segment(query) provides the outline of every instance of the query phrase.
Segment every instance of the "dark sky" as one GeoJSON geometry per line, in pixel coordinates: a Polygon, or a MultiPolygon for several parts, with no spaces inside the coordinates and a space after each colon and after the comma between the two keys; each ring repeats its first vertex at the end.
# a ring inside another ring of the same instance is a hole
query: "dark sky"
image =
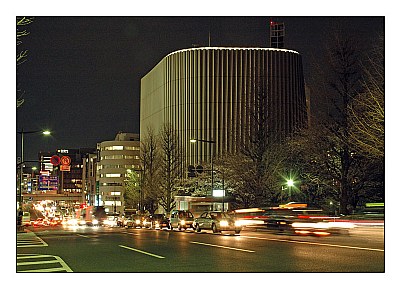
{"type": "MultiPolygon", "coordinates": [[[[27,62],[18,67],[17,74],[19,88],[25,90],[25,103],[17,111],[17,130],[30,131],[49,128],[53,134],[49,139],[38,135],[25,135],[25,160],[36,160],[38,151],[54,151],[59,148],[96,147],[96,143],[113,139],[118,131],[139,133],[140,97],[140,79],[166,55],[177,50],[198,46],[208,46],[209,32],[211,36],[211,46],[269,47],[269,19],[284,22],[286,27],[285,48],[295,50],[302,54],[306,81],[312,77],[312,62],[320,58],[326,42],[331,38],[333,29],[339,25],[352,35],[357,35],[361,46],[367,49],[384,30],[384,17],[287,17],[275,16],[253,17],[91,17],[35,17],[34,22],[26,28],[31,32],[17,49],[29,49],[29,57],[27,62]]],[[[20,138],[17,136],[17,156],[20,156],[20,138]]]]}

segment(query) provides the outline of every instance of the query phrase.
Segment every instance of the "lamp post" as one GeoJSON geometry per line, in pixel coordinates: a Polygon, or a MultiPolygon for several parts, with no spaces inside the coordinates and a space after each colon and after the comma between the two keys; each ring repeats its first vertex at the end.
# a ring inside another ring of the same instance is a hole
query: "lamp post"
{"type": "Polygon", "coordinates": [[[22,197],[23,177],[24,157],[24,135],[27,134],[32,134],[41,133],[44,135],[51,135],[51,132],[47,130],[26,131],[25,131],[23,129],[20,131],[16,133],[21,135],[21,160],[19,166],[20,164],[20,183],[19,188],[18,199],[19,207],[22,208],[22,197]]]}
{"type": "Polygon", "coordinates": [[[289,192],[289,203],[291,200],[291,187],[294,186],[294,181],[292,179],[288,179],[287,182],[287,184],[289,192]]]}
{"type": "Polygon", "coordinates": [[[202,142],[211,144],[210,146],[211,148],[211,155],[210,153],[211,158],[210,163],[211,161],[211,182],[212,180],[211,187],[211,195],[212,195],[214,187],[214,176],[213,159],[213,148],[212,144],[217,144],[216,143],[216,141],[212,140],[194,139],[190,139],[190,142],[193,143],[202,142]]]}

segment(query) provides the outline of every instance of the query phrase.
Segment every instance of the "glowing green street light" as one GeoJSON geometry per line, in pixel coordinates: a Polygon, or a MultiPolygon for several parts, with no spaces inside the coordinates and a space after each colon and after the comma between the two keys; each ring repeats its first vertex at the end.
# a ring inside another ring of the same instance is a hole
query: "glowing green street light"
{"type": "Polygon", "coordinates": [[[295,186],[294,185],[294,180],[292,179],[288,179],[286,184],[287,184],[289,192],[289,201],[291,201],[291,187],[295,186]]]}

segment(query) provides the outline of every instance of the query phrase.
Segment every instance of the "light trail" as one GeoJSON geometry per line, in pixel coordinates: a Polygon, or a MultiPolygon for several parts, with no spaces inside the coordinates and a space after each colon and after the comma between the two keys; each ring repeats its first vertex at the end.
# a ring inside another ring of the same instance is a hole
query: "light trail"
{"type": "Polygon", "coordinates": [[[375,251],[380,252],[384,252],[384,249],[371,248],[367,247],[362,247],[352,246],[333,244],[321,243],[311,242],[292,240],[283,239],[271,238],[267,238],[252,236],[241,236],[241,238],[255,239],[271,241],[282,242],[292,243],[309,245],[322,246],[338,248],[342,248],[360,250],[375,251]]]}

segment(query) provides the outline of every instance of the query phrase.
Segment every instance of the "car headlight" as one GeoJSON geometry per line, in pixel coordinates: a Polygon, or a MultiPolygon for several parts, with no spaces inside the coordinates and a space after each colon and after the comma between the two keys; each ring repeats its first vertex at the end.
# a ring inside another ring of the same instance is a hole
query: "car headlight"
{"type": "Polygon", "coordinates": [[[136,224],[140,224],[140,220],[136,220],[135,224],[136,222],[136,224]]]}
{"type": "Polygon", "coordinates": [[[224,220],[221,220],[223,221],[220,221],[220,226],[225,226],[223,227],[229,226],[229,225],[228,221],[224,220]]]}
{"type": "Polygon", "coordinates": [[[93,225],[98,225],[98,221],[99,220],[95,219],[92,221],[93,225]]]}
{"type": "Polygon", "coordinates": [[[187,224],[186,223],[185,220],[181,220],[180,224],[183,225],[187,224]]]}
{"type": "Polygon", "coordinates": [[[237,221],[235,221],[235,226],[237,227],[242,226],[241,221],[239,220],[237,221]]]}

